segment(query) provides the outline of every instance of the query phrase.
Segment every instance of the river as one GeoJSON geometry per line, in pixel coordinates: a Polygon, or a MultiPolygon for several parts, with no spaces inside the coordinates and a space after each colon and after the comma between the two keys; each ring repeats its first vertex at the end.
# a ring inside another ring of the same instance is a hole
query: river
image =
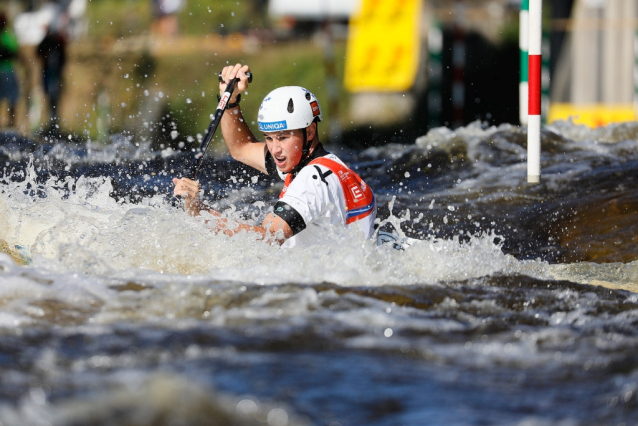
{"type": "MultiPolygon", "coordinates": [[[[116,134],[107,147],[63,141],[36,143],[12,133],[0,134],[0,238],[4,254],[0,252],[0,425],[392,425],[638,425],[638,123],[616,124],[594,130],[563,121],[542,128],[542,184],[526,184],[526,129],[510,125],[488,127],[477,122],[456,130],[438,128],[414,141],[350,151],[328,146],[354,168],[377,194],[381,230],[393,231],[404,241],[402,250],[361,238],[358,233],[342,229],[331,230],[327,243],[310,248],[279,249],[244,233],[231,237],[212,232],[204,217],[189,217],[172,194],[171,179],[191,164],[191,152],[151,152],[146,145],[116,134]]],[[[230,219],[261,223],[282,185],[225,157],[209,158],[199,174],[206,201],[230,219]]]]}

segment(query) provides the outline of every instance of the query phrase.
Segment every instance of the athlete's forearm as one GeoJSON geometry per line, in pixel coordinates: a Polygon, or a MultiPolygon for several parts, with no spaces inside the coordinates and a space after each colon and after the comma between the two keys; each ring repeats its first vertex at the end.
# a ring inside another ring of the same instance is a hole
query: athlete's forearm
{"type": "Polygon", "coordinates": [[[199,198],[199,197],[192,198],[190,197],[185,197],[184,200],[184,207],[186,212],[191,216],[197,216],[199,215],[201,210],[202,204],[199,198]]]}
{"type": "Polygon", "coordinates": [[[214,217],[214,225],[212,229],[215,232],[221,232],[228,236],[232,236],[242,231],[251,232],[258,234],[258,240],[265,240],[270,243],[275,242],[280,245],[285,241],[285,237],[279,236],[275,233],[270,232],[265,226],[251,225],[235,221],[230,221],[227,219],[222,217],[218,211],[212,209],[207,211],[214,217]]]}

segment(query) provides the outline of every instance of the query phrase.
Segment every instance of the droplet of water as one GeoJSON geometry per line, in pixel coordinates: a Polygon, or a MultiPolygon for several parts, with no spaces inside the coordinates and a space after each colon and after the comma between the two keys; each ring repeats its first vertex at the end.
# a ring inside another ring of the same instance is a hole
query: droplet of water
{"type": "Polygon", "coordinates": [[[243,414],[248,416],[252,415],[256,413],[258,409],[257,404],[253,401],[249,399],[243,399],[237,404],[236,409],[240,414],[243,414]]]}
{"type": "Polygon", "coordinates": [[[275,408],[268,413],[267,417],[267,421],[270,426],[286,426],[288,423],[288,417],[287,413],[283,409],[275,408]]]}
{"type": "Polygon", "coordinates": [[[29,395],[34,403],[38,405],[44,405],[46,402],[46,395],[44,391],[42,389],[38,388],[32,388],[29,393],[29,395]]]}

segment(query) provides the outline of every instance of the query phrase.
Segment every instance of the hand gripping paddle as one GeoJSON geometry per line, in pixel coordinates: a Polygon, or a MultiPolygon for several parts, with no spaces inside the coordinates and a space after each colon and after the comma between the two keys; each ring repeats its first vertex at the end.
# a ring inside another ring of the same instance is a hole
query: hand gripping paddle
{"type": "MultiPolygon", "coordinates": [[[[228,102],[234,90],[236,83],[239,82],[239,78],[233,78],[228,84],[220,100],[214,115],[201,144],[199,148],[196,152],[195,159],[190,175],[188,176],[190,180],[195,180],[200,167],[203,162],[203,157],[209,146],[213,136],[217,129],[226,108],[228,102]]],[[[252,74],[247,71],[248,83],[252,82],[252,74]]],[[[219,81],[222,82],[222,77],[220,72],[219,77],[219,81]]]]}

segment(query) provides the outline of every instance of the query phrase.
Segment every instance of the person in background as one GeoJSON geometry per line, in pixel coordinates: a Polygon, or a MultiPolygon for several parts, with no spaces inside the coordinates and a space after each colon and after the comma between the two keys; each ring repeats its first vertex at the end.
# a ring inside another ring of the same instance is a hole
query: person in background
{"type": "Polygon", "coordinates": [[[52,128],[55,126],[59,118],[59,102],[62,92],[64,76],[63,72],[66,61],[66,38],[58,31],[49,26],[49,28],[46,35],[37,48],[37,54],[41,61],[42,65],[43,74],[42,74],[44,90],[47,97],[49,109],[49,114],[52,128]]]}
{"type": "Polygon", "coordinates": [[[179,28],[177,14],[184,6],[184,0],[152,0],[154,22],[152,24],[151,31],[155,34],[163,36],[176,36],[179,32],[179,28]]]}
{"type": "MultiPolygon", "coordinates": [[[[18,52],[19,48],[17,39],[15,35],[10,29],[7,16],[4,12],[0,11],[0,102],[8,100],[8,127],[13,127],[15,124],[15,113],[19,95],[19,87],[18,82],[14,68],[14,65],[18,57],[18,52]]],[[[0,128],[2,124],[0,121],[0,128]]]]}

